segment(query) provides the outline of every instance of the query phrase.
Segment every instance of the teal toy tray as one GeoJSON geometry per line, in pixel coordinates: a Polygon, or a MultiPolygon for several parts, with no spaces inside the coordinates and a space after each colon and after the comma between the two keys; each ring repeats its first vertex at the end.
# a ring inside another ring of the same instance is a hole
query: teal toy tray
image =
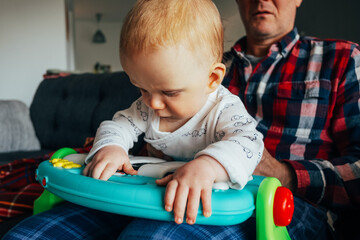
{"type": "MultiPolygon", "coordinates": [[[[172,212],[165,211],[164,206],[164,200],[165,187],[158,186],[155,182],[156,178],[136,175],[117,174],[113,176],[107,181],[95,179],[82,175],[83,167],[79,168],[67,169],[59,167],[54,167],[50,161],[45,161],[38,166],[36,179],[46,190],[65,200],[84,206],[91,208],[114,213],[136,217],[169,221],[173,221],[174,217],[172,212]]],[[[240,223],[246,220],[254,214],[255,210],[255,201],[257,192],[260,184],[264,178],[259,176],[254,176],[254,179],[249,182],[243,190],[227,189],[229,190],[214,189],[212,195],[212,216],[207,218],[202,215],[202,209],[200,205],[196,223],[210,225],[231,225],[240,223]]],[[[60,158],[67,157],[60,154],[60,158]]],[[[156,170],[156,162],[154,166],[156,170]]]]}

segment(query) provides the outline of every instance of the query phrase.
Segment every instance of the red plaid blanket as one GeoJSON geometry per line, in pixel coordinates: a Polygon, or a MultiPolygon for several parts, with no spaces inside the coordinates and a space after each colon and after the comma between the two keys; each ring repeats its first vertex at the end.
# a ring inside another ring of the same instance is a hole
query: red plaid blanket
{"type": "MultiPolygon", "coordinates": [[[[23,159],[14,161],[5,165],[0,166],[0,222],[3,222],[13,217],[28,213],[32,213],[34,200],[38,198],[43,191],[43,189],[40,184],[35,181],[35,170],[42,161],[50,159],[52,153],[40,157],[29,159],[23,159]]],[[[76,148],[75,150],[79,153],[87,153],[92,148],[89,145],[83,148],[76,148]]]]}

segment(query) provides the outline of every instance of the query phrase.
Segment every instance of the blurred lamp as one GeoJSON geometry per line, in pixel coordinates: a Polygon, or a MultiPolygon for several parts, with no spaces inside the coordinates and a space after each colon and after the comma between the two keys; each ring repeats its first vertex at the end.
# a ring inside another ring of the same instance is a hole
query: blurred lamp
{"type": "Polygon", "coordinates": [[[105,43],[106,41],[105,35],[103,33],[100,29],[99,26],[101,19],[102,15],[101,13],[97,13],[96,16],[97,23],[98,27],[98,29],[95,33],[92,40],[93,43],[105,43]]]}

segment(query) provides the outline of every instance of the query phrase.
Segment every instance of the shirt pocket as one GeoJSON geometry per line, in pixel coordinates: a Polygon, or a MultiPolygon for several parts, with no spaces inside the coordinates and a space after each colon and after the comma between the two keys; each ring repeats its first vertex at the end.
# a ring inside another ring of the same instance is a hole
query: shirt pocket
{"type": "Polygon", "coordinates": [[[283,134],[298,137],[302,137],[316,139],[320,138],[321,131],[325,128],[329,112],[329,106],[330,100],[329,100],[331,89],[331,84],[330,80],[315,79],[317,80],[308,80],[301,82],[282,82],[273,86],[271,93],[273,100],[273,108],[274,120],[273,125],[284,126],[283,130],[283,134]]]}
{"type": "Polygon", "coordinates": [[[331,84],[329,80],[306,80],[303,82],[282,82],[272,87],[273,97],[275,94],[275,98],[282,98],[286,99],[293,100],[307,101],[307,99],[320,99],[324,100],[329,98],[331,88],[331,84]]]}

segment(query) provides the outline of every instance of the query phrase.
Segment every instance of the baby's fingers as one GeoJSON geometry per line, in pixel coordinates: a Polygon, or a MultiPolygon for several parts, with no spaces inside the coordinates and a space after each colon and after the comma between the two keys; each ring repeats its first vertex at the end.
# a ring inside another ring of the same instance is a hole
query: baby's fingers
{"type": "Polygon", "coordinates": [[[89,163],[87,167],[88,167],[87,174],[87,176],[97,179],[100,179],[101,175],[105,168],[106,168],[107,164],[106,162],[94,162],[96,161],[89,163]]]}
{"type": "MultiPolygon", "coordinates": [[[[137,171],[132,167],[131,163],[126,163],[123,165],[123,169],[122,169],[126,174],[135,175],[137,174],[137,171]]],[[[121,170],[120,168],[119,170],[121,170]]]]}
{"type": "MultiPolygon", "coordinates": [[[[174,217],[175,221],[177,224],[181,224],[183,221],[185,210],[189,192],[189,188],[188,187],[183,185],[179,185],[177,189],[175,198],[173,206],[174,217]]],[[[169,185],[171,182],[168,184],[169,185]]]]}
{"type": "Polygon", "coordinates": [[[116,164],[112,163],[107,163],[103,169],[102,168],[102,172],[101,169],[94,168],[93,175],[96,176],[99,174],[99,178],[101,180],[107,180],[116,172],[118,168],[116,164]],[[98,172],[99,170],[99,173],[98,172]]]}
{"type": "Polygon", "coordinates": [[[211,205],[211,201],[212,189],[203,189],[201,193],[201,198],[203,209],[203,215],[206,217],[210,217],[212,213],[211,205]]]}
{"type": "Polygon", "coordinates": [[[169,182],[169,179],[172,179],[172,176],[169,175],[164,178],[158,180],[155,182],[159,185],[167,185],[165,193],[164,201],[165,203],[165,210],[169,212],[172,211],[175,197],[178,186],[178,182],[175,180],[169,182]]]}
{"type": "Polygon", "coordinates": [[[199,190],[191,189],[189,193],[187,206],[186,221],[189,224],[194,224],[196,220],[197,215],[200,201],[200,192],[199,190]]]}
{"type": "Polygon", "coordinates": [[[89,176],[90,169],[91,165],[91,163],[90,163],[88,164],[87,164],[83,170],[83,175],[85,176],[89,176]]]}
{"type": "Polygon", "coordinates": [[[160,179],[158,179],[156,180],[156,184],[162,186],[166,186],[173,178],[173,174],[169,174],[171,175],[168,175],[160,179]]]}

